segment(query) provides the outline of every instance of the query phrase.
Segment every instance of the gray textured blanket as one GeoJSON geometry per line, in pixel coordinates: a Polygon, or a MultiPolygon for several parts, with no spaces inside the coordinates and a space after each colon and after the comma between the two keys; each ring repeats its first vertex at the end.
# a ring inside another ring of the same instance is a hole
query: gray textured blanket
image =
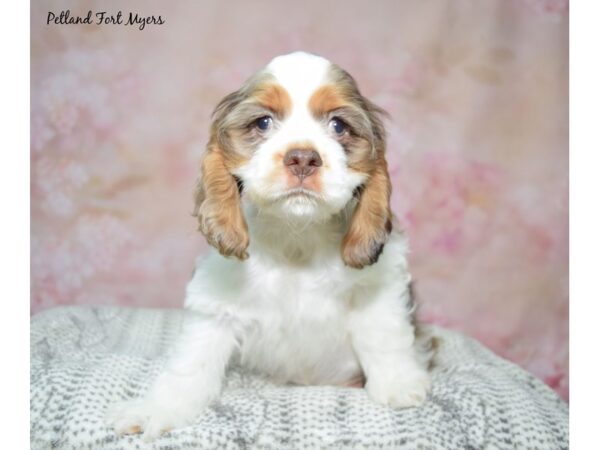
{"type": "Polygon", "coordinates": [[[108,307],[64,307],[45,311],[33,317],[31,323],[31,449],[274,449],[462,449],[568,449],[568,408],[550,388],[520,368],[498,357],[475,341],[455,333],[436,328],[435,333],[440,339],[440,348],[433,374],[433,390],[423,407],[396,411],[372,403],[362,388],[276,386],[258,376],[231,368],[222,398],[187,428],[175,430],[148,444],[138,436],[118,437],[104,422],[105,411],[114,402],[143,394],[164,363],[166,351],[180,329],[183,311],[172,310],[130,309],[108,307]]]}

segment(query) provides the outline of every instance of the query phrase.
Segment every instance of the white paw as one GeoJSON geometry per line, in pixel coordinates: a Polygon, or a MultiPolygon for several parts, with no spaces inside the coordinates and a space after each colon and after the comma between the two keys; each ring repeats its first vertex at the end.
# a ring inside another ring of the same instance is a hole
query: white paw
{"type": "Polygon", "coordinates": [[[118,403],[109,408],[106,418],[107,423],[114,428],[117,434],[122,435],[143,433],[143,440],[150,441],[156,439],[161,435],[173,429],[183,427],[191,423],[201,411],[201,408],[191,408],[185,405],[179,405],[159,404],[147,398],[142,398],[125,401],[118,403]]]}
{"type": "Polygon", "coordinates": [[[396,409],[420,406],[424,401],[430,389],[430,378],[428,372],[422,371],[393,375],[387,374],[375,376],[371,376],[367,381],[365,387],[371,399],[378,403],[396,409]]]}

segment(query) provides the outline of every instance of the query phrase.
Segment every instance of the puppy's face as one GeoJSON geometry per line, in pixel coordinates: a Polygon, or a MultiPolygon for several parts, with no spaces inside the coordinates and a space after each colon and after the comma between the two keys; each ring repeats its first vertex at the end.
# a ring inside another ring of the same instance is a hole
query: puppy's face
{"type": "Polygon", "coordinates": [[[338,213],[356,196],[358,202],[342,245],[342,256],[347,265],[358,268],[376,261],[391,229],[389,205],[390,185],[384,156],[385,134],[379,115],[382,111],[361,95],[353,79],[344,71],[323,58],[303,53],[295,53],[276,58],[263,70],[253,76],[237,91],[224,98],[216,108],[207,151],[204,157],[196,198],[196,210],[202,231],[210,243],[226,256],[233,255],[244,260],[249,240],[246,225],[240,205],[240,195],[244,196],[264,213],[282,217],[316,221],[323,221],[338,213]]]}

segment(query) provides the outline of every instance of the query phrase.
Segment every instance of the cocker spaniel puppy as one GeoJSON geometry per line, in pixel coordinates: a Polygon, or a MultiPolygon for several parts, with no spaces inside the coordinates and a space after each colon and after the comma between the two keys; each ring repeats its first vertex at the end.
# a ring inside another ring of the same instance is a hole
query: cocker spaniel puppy
{"type": "Polygon", "coordinates": [[[219,395],[227,365],[233,360],[283,383],[348,386],[363,384],[372,400],[396,409],[421,405],[431,384],[427,368],[431,350],[416,339],[405,236],[394,227],[389,203],[391,186],[384,154],[386,145],[381,109],[362,96],[351,75],[322,57],[300,52],[275,58],[238,90],[226,96],[215,109],[208,146],[201,163],[195,210],[201,232],[217,251],[198,259],[192,280],[188,283],[185,306],[188,310],[181,335],[166,366],[145,396],[115,406],[108,417],[118,433],[143,433],[150,439],[169,429],[189,424],[219,395]]]}

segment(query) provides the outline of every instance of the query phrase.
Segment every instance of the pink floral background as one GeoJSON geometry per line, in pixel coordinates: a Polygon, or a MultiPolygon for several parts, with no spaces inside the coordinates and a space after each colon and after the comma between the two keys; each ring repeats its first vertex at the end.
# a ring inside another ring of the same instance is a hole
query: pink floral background
{"type": "Polygon", "coordinates": [[[530,370],[568,399],[568,2],[561,0],[310,1],[188,1],[168,2],[52,1],[42,0],[31,3],[31,164],[32,225],[31,248],[31,313],[62,304],[96,304],[147,307],[180,307],[194,257],[208,249],[191,216],[194,178],[207,136],[210,114],[217,101],[276,55],[300,49],[322,54],[352,72],[365,94],[390,112],[388,157],[394,186],[393,208],[410,235],[412,246],[411,261],[423,319],[475,336],[499,354],[530,370]],[[163,16],[165,25],[147,25],[144,30],[122,25],[46,25],[47,13],[69,8],[72,15],[85,15],[88,10],[163,16]]]}

